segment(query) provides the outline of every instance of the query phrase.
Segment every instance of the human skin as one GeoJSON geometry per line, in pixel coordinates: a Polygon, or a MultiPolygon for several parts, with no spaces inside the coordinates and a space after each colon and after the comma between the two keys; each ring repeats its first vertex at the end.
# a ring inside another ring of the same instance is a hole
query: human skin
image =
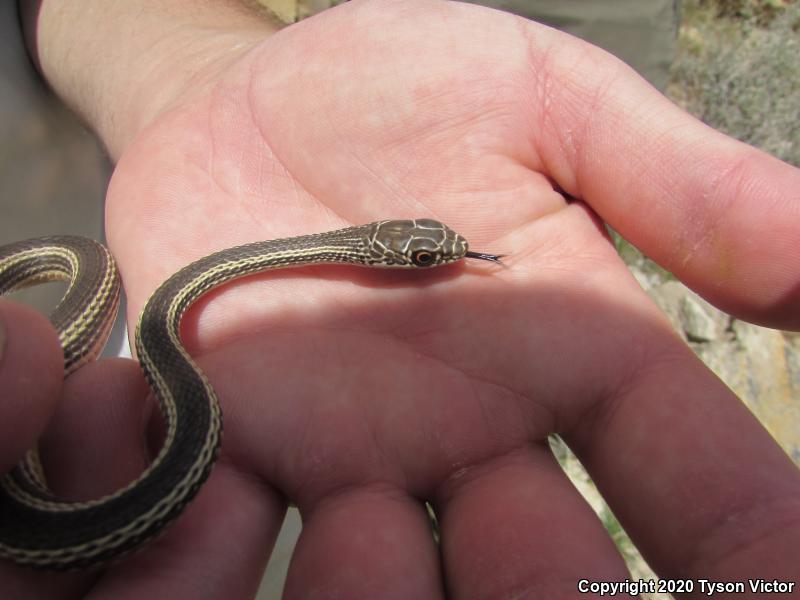
{"type": "MultiPolygon", "coordinates": [[[[143,551],[104,571],[46,576],[1,564],[0,587],[24,597],[249,598],[254,593],[289,500],[299,506],[304,525],[286,582],[286,598],[437,598],[574,597],[578,579],[623,581],[628,572],[599,521],[560,470],[547,445],[547,435],[558,432],[578,455],[628,533],[660,576],[725,581],[796,576],[795,552],[800,542],[800,477],[797,469],[734,395],[684,345],[617,256],[601,225],[608,224],[713,303],[741,318],[783,329],[800,329],[800,171],[703,125],[679,110],[614,57],[566,35],[512,16],[469,5],[426,1],[352,2],[280,31],[231,2],[43,1],[24,6],[29,39],[47,81],[96,131],[118,163],[107,196],[107,236],[125,282],[131,324],[155,286],[187,262],[231,245],[389,218],[437,217],[467,237],[475,250],[507,254],[505,268],[477,262],[422,272],[380,271],[337,266],[281,271],[236,282],[202,300],[187,318],[182,335],[220,395],[225,418],[223,453],[207,484],[176,525],[143,551]],[[443,530],[440,549],[433,541],[421,499],[432,502],[443,530]]],[[[145,461],[141,432],[156,421],[135,363],[118,359],[90,365],[60,384],[56,339],[45,323],[26,309],[2,301],[0,313],[7,335],[0,371],[4,392],[2,465],[9,468],[32,445],[58,404],[42,447],[56,490],[86,498],[110,492],[137,475],[145,461]],[[19,392],[25,408],[11,394],[27,367],[42,383],[19,392]]]]}

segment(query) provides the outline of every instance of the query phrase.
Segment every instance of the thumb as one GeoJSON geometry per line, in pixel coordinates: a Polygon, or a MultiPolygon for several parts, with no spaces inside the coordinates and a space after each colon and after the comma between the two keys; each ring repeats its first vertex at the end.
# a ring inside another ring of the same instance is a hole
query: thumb
{"type": "Polygon", "coordinates": [[[56,405],[63,379],[63,357],[57,335],[47,318],[30,308],[11,301],[0,299],[0,473],[6,472],[23,457],[26,451],[35,445],[56,405]]]}

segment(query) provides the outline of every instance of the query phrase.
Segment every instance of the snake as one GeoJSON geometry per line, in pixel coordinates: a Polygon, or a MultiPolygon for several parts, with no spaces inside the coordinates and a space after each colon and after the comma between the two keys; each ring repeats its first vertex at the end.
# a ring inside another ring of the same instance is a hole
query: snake
{"type": "MultiPolygon", "coordinates": [[[[158,535],[186,509],[208,477],[222,446],[222,414],[214,388],[180,341],[180,324],[189,307],[206,293],[233,280],[269,270],[312,265],[339,264],[408,269],[437,267],[469,258],[500,262],[501,256],[470,251],[466,238],[434,219],[386,220],[325,232],[257,242],[218,251],[185,266],[161,284],[144,304],[135,332],[136,355],[161,412],[166,431],[161,448],[143,472],[127,486],[101,498],[89,500],[60,499],[50,490],[35,448],[0,481],[0,557],[30,568],[58,571],[96,568],[113,563],[143,546],[158,535]]],[[[67,280],[67,291],[50,316],[63,347],[65,377],[97,357],[107,340],[118,311],[121,281],[113,256],[104,245],[86,238],[62,235],[20,241],[0,247],[0,294],[50,280],[67,280]]]]}

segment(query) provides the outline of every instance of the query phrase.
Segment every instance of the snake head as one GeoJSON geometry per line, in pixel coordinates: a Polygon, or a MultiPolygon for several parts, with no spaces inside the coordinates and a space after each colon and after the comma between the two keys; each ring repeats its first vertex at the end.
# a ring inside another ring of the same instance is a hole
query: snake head
{"type": "Polygon", "coordinates": [[[368,264],[375,266],[402,268],[427,268],[455,262],[465,257],[477,258],[499,262],[499,256],[469,252],[468,243],[465,238],[442,223],[431,219],[416,219],[414,220],[400,220],[380,221],[372,224],[369,231],[367,245],[370,258],[368,264]]]}

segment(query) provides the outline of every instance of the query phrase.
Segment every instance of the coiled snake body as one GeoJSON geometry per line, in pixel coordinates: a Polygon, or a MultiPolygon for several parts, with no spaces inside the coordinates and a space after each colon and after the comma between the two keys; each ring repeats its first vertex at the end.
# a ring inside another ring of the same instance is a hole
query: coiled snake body
{"type": "MultiPolygon", "coordinates": [[[[105,497],[89,501],[66,501],[55,498],[49,490],[35,451],[1,481],[0,488],[0,556],[27,566],[54,570],[81,569],[105,563],[133,550],[154,536],[183,511],[210,473],[221,443],[222,417],[214,390],[182,345],[179,336],[180,321],[191,304],[208,291],[239,277],[267,270],[318,264],[341,263],[380,267],[423,268],[452,263],[466,257],[499,262],[499,256],[469,252],[467,240],[436,220],[384,221],[317,234],[254,243],[217,252],[188,265],[164,282],[147,301],[136,330],[135,341],[138,360],[159,404],[166,426],[165,442],[155,459],[133,483],[105,497]]],[[[52,279],[69,279],[68,291],[50,318],[58,331],[64,352],[66,376],[97,356],[104,345],[118,309],[120,284],[117,268],[109,252],[99,244],[80,237],[60,236],[17,242],[0,248],[0,293],[52,279]]]]}

